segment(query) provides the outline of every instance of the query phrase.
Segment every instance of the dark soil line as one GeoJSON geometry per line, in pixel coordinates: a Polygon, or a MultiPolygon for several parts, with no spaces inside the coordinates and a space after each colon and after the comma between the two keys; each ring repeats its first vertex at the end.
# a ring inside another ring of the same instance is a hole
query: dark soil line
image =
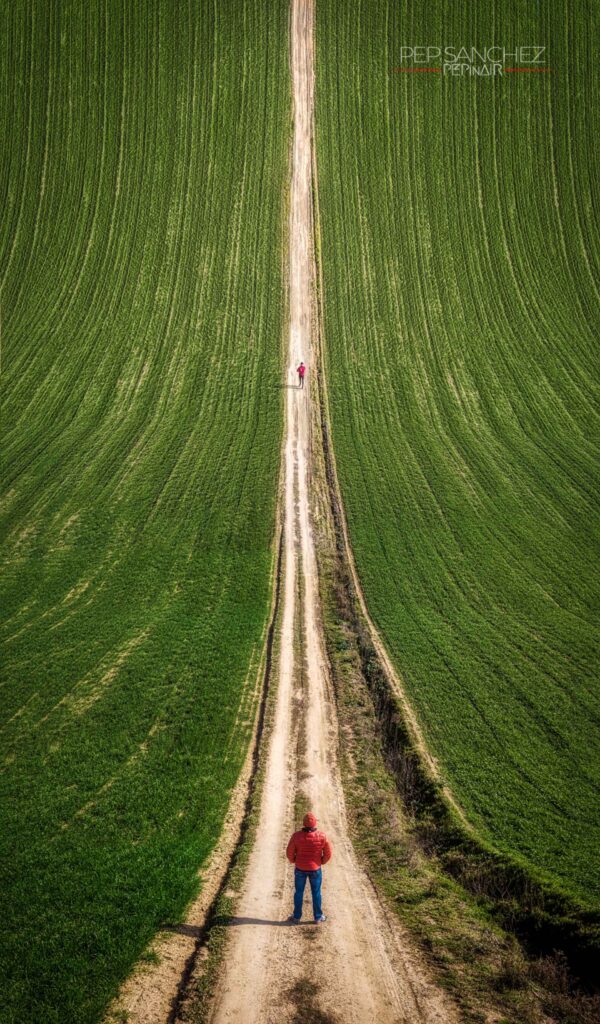
{"type": "Polygon", "coordinates": [[[196,943],[182,973],[166,1024],[177,1024],[182,1006],[202,948],[206,945],[211,929],[219,918],[218,909],[219,903],[228,885],[240,851],[244,845],[250,822],[261,752],[261,742],[264,730],[267,702],[270,690],[275,632],[279,614],[284,546],[284,534],[282,521],[280,521],[273,606],[267,632],[265,648],[265,664],[255,737],[251,761],[252,765],[244,805],[244,809],[238,836],[220,885],[208,910],[203,924],[198,927],[196,943]]]}
{"type": "Polygon", "coordinates": [[[572,898],[530,872],[520,863],[488,846],[474,830],[468,832],[444,796],[441,784],[434,779],[415,746],[399,699],[395,693],[372,640],[369,627],[363,616],[350,567],[345,528],[345,517],[337,478],[327,403],[323,335],[323,309],[318,198],[318,180],[313,166],[313,220],[317,271],[315,289],[317,309],[315,374],[318,394],[318,413],[327,487],[334,527],[336,551],[344,593],[344,603],[350,611],[351,627],[356,637],[362,672],[373,701],[374,710],[382,732],[384,757],[408,812],[417,823],[424,852],[431,851],[437,855],[445,871],[486,906],[506,930],[516,935],[531,955],[546,955],[558,952],[565,956],[573,982],[592,992],[599,991],[597,968],[600,956],[600,913],[584,909],[572,898]]]}

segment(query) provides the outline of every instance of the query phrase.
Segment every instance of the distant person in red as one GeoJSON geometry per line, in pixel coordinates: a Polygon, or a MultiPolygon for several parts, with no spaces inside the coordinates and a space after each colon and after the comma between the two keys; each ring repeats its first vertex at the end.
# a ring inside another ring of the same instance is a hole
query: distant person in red
{"type": "Polygon", "coordinates": [[[305,364],[301,361],[297,369],[298,376],[299,380],[299,387],[302,388],[304,387],[304,381],[306,370],[305,364]]]}
{"type": "Polygon", "coordinates": [[[307,879],[309,880],[311,889],[314,919],[316,923],[324,922],[326,918],[322,911],[321,896],[322,866],[330,860],[332,855],[331,845],[324,833],[317,829],[317,819],[313,813],[307,813],[303,820],[303,829],[294,833],[288,844],[286,854],[289,861],[295,865],[295,879],[294,912],[289,918],[289,922],[299,922],[302,916],[302,908],[304,892],[307,879]]]}

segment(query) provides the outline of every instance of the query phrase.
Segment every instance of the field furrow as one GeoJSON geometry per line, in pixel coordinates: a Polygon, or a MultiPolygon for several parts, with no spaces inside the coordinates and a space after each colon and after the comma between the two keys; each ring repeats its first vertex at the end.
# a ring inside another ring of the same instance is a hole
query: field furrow
{"type": "Polygon", "coordinates": [[[425,737],[455,795],[482,836],[588,906],[600,904],[600,835],[596,811],[600,779],[598,668],[598,524],[600,424],[597,333],[597,253],[598,153],[591,113],[599,96],[590,65],[590,41],[599,28],[591,6],[545,3],[532,7],[364,2],[349,6],[325,0],[317,4],[316,125],[321,220],[325,351],[334,448],[352,544],[366,601],[424,727],[425,737]],[[514,46],[544,43],[551,73],[479,78],[395,73],[403,46],[514,46]]]}
{"type": "Polygon", "coordinates": [[[0,178],[3,197],[1,282],[4,416],[2,530],[3,671],[0,686],[0,854],[2,865],[0,971],[5,979],[0,1021],[95,1022],[156,929],[179,918],[198,886],[197,872],[217,839],[251,736],[258,696],[256,683],[271,596],[283,405],[279,383],[284,342],[283,235],[290,121],[287,4],[165,4],[18,2],[2,13],[3,131],[0,178]]]}

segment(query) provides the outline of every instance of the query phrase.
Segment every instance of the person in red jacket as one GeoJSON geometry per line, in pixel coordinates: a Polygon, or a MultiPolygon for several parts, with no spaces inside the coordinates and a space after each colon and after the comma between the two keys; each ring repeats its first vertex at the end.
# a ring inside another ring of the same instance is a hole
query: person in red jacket
{"type": "Polygon", "coordinates": [[[304,387],[304,381],[306,369],[305,364],[301,361],[297,369],[298,376],[299,380],[299,387],[302,388],[304,387]]]}
{"type": "Polygon", "coordinates": [[[317,829],[317,819],[313,813],[307,813],[303,820],[303,829],[294,833],[288,843],[286,854],[289,861],[295,865],[295,880],[294,911],[289,920],[296,923],[301,919],[304,892],[307,878],[310,883],[315,923],[325,922],[326,918],[322,911],[321,895],[322,873],[322,866],[330,860],[332,855],[331,845],[325,834],[317,829]]]}

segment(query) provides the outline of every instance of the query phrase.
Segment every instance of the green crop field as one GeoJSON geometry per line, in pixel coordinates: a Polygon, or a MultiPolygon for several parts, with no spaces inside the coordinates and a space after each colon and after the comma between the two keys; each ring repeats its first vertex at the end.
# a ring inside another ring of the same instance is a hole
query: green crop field
{"type": "Polygon", "coordinates": [[[256,706],[257,674],[271,599],[275,510],[282,429],[282,392],[274,387],[282,367],[284,304],[282,257],[290,118],[287,45],[288,3],[247,0],[243,3],[19,0],[3,5],[0,44],[2,85],[0,176],[3,370],[2,569],[3,649],[1,699],[0,814],[1,897],[0,928],[1,1022],[94,1022],[157,927],[177,918],[196,889],[195,872],[214,844],[245,753],[256,706]]]}
{"type": "Polygon", "coordinates": [[[600,773],[598,664],[600,466],[597,254],[598,148],[597,6],[589,2],[411,3],[406,0],[318,1],[316,5],[316,116],[326,364],[334,446],[354,553],[368,604],[422,721],[428,741],[462,805],[482,835],[588,906],[600,906],[600,773]],[[400,47],[544,45],[551,72],[483,78],[395,72],[402,62],[400,47]]]}

